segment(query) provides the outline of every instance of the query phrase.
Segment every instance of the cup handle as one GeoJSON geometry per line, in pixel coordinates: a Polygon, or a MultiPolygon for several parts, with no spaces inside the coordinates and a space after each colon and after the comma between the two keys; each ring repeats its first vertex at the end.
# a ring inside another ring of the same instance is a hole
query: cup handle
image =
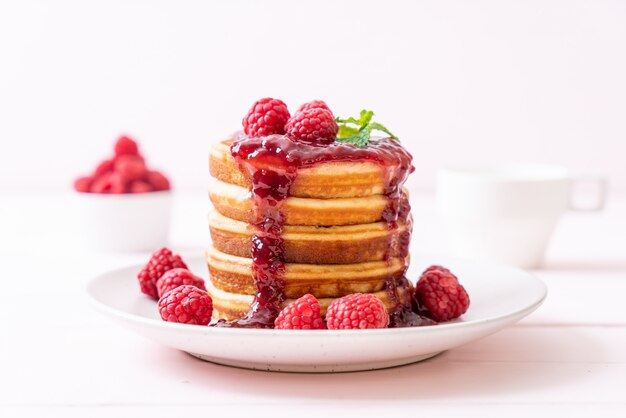
{"type": "Polygon", "coordinates": [[[569,209],[573,211],[591,212],[595,211],[599,211],[603,209],[606,201],[607,191],[607,178],[595,175],[578,175],[572,177],[570,181],[569,198],[569,209]],[[584,192],[585,198],[581,198],[584,192]]]}

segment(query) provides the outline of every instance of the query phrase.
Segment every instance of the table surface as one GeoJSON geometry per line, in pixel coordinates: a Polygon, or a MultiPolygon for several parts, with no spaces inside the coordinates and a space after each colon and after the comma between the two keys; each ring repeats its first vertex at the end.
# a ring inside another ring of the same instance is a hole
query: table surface
{"type": "MultiPolygon", "coordinates": [[[[533,272],[547,283],[550,292],[543,307],[519,323],[493,335],[442,354],[427,361],[403,367],[368,372],[314,375],[256,372],[202,362],[176,350],[161,346],[123,329],[88,307],[84,287],[90,277],[112,268],[145,261],[147,254],[104,254],[88,251],[77,244],[72,194],[5,194],[0,203],[0,260],[3,270],[0,278],[4,291],[0,304],[0,417],[38,416],[89,417],[106,416],[178,416],[183,414],[210,413],[311,416],[332,411],[332,415],[355,416],[379,414],[383,411],[430,412],[439,416],[527,416],[538,413],[566,413],[570,416],[626,416],[626,196],[612,196],[602,213],[566,213],[555,232],[544,268],[533,272]]],[[[176,195],[170,247],[185,255],[200,254],[207,243],[206,213],[209,205],[204,195],[176,195]]],[[[431,195],[414,193],[412,199],[415,226],[412,250],[438,254],[447,251],[431,195]]]]}

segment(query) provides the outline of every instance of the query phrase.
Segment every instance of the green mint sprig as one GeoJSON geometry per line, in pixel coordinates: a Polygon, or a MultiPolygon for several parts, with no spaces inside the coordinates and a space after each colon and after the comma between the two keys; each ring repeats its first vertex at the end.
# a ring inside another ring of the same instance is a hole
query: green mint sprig
{"type": "Polygon", "coordinates": [[[352,144],[359,147],[366,147],[369,143],[372,130],[382,131],[395,140],[399,141],[400,140],[383,125],[377,122],[373,122],[372,119],[374,115],[374,112],[367,110],[361,110],[359,118],[357,119],[350,117],[346,119],[342,119],[338,117],[334,119],[338,123],[339,127],[336,141],[340,142],[352,144]]]}

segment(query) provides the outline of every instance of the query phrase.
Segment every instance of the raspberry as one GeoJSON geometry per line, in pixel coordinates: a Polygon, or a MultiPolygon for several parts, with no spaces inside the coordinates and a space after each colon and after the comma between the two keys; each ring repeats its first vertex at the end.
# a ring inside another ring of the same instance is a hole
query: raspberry
{"type": "Polygon", "coordinates": [[[115,152],[116,156],[123,155],[137,155],[138,149],[137,143],[133,140],[125,136],[121,136],[117,141],[114,147],[115,152]]]}
{"type": "Polygon", "coordinates": [[[110,193],[111,187],[110,176],[109,172],[95,179],[92,183],[90,188],[90,192],[95,193],[110,193]]]}
{"type": "Polygon", "coordinates": [[[470,301],[467,293],[463,286],[459,283],[457,277],[446,268],[439,266],[431,266],[423,272],[415,288],[415,299],[417,303],[419,313],[431,318],[439,322],[446,321],[457,318],[466,312],[469,306],[470,301]]]}
{"type": "Polygon", "coordinates": [[[112,171],[113,171],[113,164],[114,166],[113,160],[103,160],[97,167],[93,175],[94,178],[99,177],[103,175],[112,171]]]}
{"type": "Polygon", "coordinates": [[[138,274],[138,279],[142,293],[156,299],[158,298],[158,293],[156,285],[158,279],[166,272],[175,268],[187,268],[187,265],[183,261],[180,256],[172,253],[172,251],[164,247],[154,253],[149,261],[138,274]]]}
{"type": "Polygon", "coordinates": [[[92,193],[109,194],[121,194],[126,192],[126,184],[122,178],[118,173],[113,172],[105,174],[94,180],[91,186],[90,190],[92,193]]]}
{"type": "Polygon", "coordinates": [[[381,300],[371,294],[356,293],[334,300],[328,308],[326,315],[327,325],[329,329],[357,329],[380,328],[386,328],[389,324],[389,316],[381,300]]]}
{"type": "Polygon", "coordinates": [[[110,177],[109,177],[111,184],[111,193],[116,194],[122,194],[127,192],[127,183],[123,177],[117,173],[111,173],[110,177]]]}
{"type": "Polygon", "coordinates": [[[191,285],[183,285],[175,288],[164,294],[159,300],[158,305],[159,313],[164,321],[198,325],[207,325],[211,320],[213,307],[211,298],[207,292],[191,285]]]}
{"type": "Polygon", "coordinates": [[[245,134],[251,137],[256,137],[265,136],[273,134],[281,134],[285,133],[285,125],[290,117],[290,114],[286,104],[280,100],[271,98],[266,98],[257,100],[242,121],[245,134]]]}
{"type": "Polygon", "coordinates": [[[159,297],[163,296],[167,292],[181,285],[192,285],[202,290],[206,290],[204,280],[196,276],[187,269],[185,268],[174,268],[166,272],[157,280],[156,285],[159,297]]]}
{"type": "Polygon", "coordinates": [[[93,178],[88,176],[84,176],[86,177],[81,177],[75,180],[74,185],[74,189],[79,192],[83,193],[87,193],[90,192],[90,189],[93,182],[93,178]]]}
{"type": "Polygon", "coordinates": [[[338,130],[338,126],[333,117],[332,113],[328,110],[321,108],[311,108],[298,113],[289,119],[285,127],[287,133],[295,138],[304,142],[312,143],[329,144],[335,140],[338,130]]]}
{"type": "Polygon", "coordinates": [[[144,178],[147,172],[147,170],[143,158],[137,155],[121,155],[116,158],[114,165],[115,170],[125,182],[130,182],[144,178]]]}
{"type": "Polygon", "coordinates": [[[169,180],[161,173],[157,171],[149,171],[147,175],[147,179],[150,185],[153,187],[154,191],[160,191],[169,190],[171,186],[169,180]]]}
{"type": "Polygon", "coordinates": [[[140,180],[139,180],[132,182],[129,188],[131,194],[132,193],[144,193],[153,191],[153,187],[148,183],[144,181],[140,180]]]}
{"type": "Polygon", "coordinates": [[[332,116],[332,112],[328,106],[324,101],[320,100],[314,100],[304,104],[297,110],[296,114],[299,113],[303,112],[305,110],[319,108],[328,110],[331,114],[332,116]]]}
{"type": "Polygon", "coordinates": [[[276,329],[325,329],[326,327],[322,319],[320,305],[317,299],[312,294],[306,294],[290,304],[280,312],[274,323],[276,329]]]}

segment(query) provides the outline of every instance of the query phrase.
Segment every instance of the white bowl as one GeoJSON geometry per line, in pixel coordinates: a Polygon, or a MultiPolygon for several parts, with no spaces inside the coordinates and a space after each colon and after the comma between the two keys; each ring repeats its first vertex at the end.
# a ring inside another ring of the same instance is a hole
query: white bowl
{"type": "Polygon", "coordinates": [[[167,244],[172,206],[172,196],[170,191],[153,192],[132,194],[111,194],[77,193],[77,210],[78,233],[83,244],[95,250],[115,252],[128,251],[153,251],[159,247],[167,244]]]}

